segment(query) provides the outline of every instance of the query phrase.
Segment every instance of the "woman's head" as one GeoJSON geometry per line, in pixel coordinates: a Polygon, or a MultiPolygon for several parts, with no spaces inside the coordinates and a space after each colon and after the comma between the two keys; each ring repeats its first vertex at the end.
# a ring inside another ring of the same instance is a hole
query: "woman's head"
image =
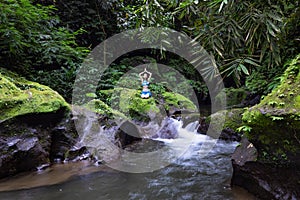
{"type": "Polygon", "coordinates": [[[146,73],[144,73],[143,76],[144,79],[147,79],[148,78],[148,74],[146,73]]]}

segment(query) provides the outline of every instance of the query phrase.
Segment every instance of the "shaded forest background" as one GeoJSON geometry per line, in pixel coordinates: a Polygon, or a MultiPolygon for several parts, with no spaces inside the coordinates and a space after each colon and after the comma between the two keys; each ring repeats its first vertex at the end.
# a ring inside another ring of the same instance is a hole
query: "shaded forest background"
{"type": "MultiPolygon", "coordinates": [[[[218,67],[222,74],[226,87],[244,88],[253,94],[265,95],[278,85],[286,67],[284,63],[299,53],[300,28],[299,17],[300,19],[299,1],[289,0],[264,1],[256,0],[159,0],[84,0],[80,1],[34,0],[1,0],[0,5],[0,66],[16,72],[26,78],[49,86],[61,94],[67,101],[71,102],[72,88],[77,70],[83,60],[93,48],[109,37],[128,29],[150,27],[167,27],[184,33],[200,43],[210,54],[214,56],[218,67]]],[[[158,62],[173,67],[184,75],[195,90],[200,101],[209,100],[207,88],[201,77],[190,64],[178,56],[162,51],[144,50],[126,55],[115,62],[108,68],[99,84],[100,89],[112,88],[123,74],[134,67],[147,62],[158,62]]],[[[155,39],[152,33],[146,32],[142,34],[143,41],[150,43],[155,39]]],[[[152,87],[156,90],[160,90],[164,87],[158,83],[152,87]]],[[[207,74],[213,76],[212,72],[207,74]]]]}

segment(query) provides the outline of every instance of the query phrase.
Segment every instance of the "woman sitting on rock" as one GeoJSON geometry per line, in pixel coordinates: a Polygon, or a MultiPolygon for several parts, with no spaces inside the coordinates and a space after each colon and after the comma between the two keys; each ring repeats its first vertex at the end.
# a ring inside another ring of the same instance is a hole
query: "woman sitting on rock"
{"type": "Polygon", "coordinates": [[[148,72],[145,67],[144,71],[139,74],[142,84],[142,87],[141,98],[146,98],[146,99],[152,96],[151,91],[150,93],[149,86],[150,82],[149,82],[152,75],[152,73],[148,72]]]}

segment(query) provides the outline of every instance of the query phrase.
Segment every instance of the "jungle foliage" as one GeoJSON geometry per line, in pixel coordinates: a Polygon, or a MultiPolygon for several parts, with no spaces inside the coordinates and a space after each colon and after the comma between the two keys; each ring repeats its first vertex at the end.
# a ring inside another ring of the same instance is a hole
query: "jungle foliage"
{"type": "Polygon", "coordinates": [[[234,81],[236,86],[240,86],[245,84],[245,79],[253,92],[261,92],[264,90],[273,89],[272,85],[264,84],[263,88],[256,87],[252,84],[261,79],[267,83],[275,84],[272,81],[278,82],[277,78],[284,70],[282,67],[285,60],[295,55],[299,52],[299,18],[300,14],[299,5],[299,1],[291,1],[287,0],[273,1],[245,0],[247,1],[231,0],[212,0],[208,1],[200,0],[163,0],[159,1],[155,0],[142,0],[135,4],[131,1],[121,1],[124,8],[124,26],[129,24],[131,28],[137,27],[141,28],[150,26],[161,27],[169,27],[185,33],[201,44],[206,50],[214,55],[218,66],[222,73],[224,78],[230,77],[234,81]],[[258,78],[253,78],[252,74],[258,75],[258,78]]]}
{"type": "MultiPolygon", "coordinates": [[[[128,29],[150,27],[167,27],[181,32],[191,37],[215,57],[216,63],[221,72],[227,86],[239,87],[244,86],[253,93],[266,94],[277,86],[280,81],[280,76],[287,67],[282,64],[299,52],[299,19],[300,15],[299,1],[283,0],[271,1],[249,0],[137,0],[91,0],[76,1],[34,0],[2,0],[0,4],[0,66],[13,70],[30,79],[52,87],[70,101],[73,82],[76,76],[77,70],[84,58],[91,49],[110,36],[128,29]]],[[[208,92],[202,79],[188,63],[179,57],[169,55],[163,51],[146,53],[145,57],[158,58],[159,62],[172,66],[190,80],[190,84],[195,88],[200,98],[207,96],[208,92]]],[[[122,75],[136,65],[128,64],[131,58],[124,58],[124,60],[112,64],[105,74],[106,78],[99,83],[99,87],[103,89],[112,88],[122,75]]],[[[142,36],[144,42],[151,42],[151,33],[145,32],[142,36]]],[[[156,89],[164,89],[158,83],[156,89]]]]}
{"type": "Polygon", "coordinates": [[[0,2],[0,46],[1,50],[0,54],[1,66],[8,68],[18,68],[18,70],[29,67],[54,69],[57,68],[74,66],[76,62],[85,56],[87,49],[83,47],[79,47],[76,43],[76,37],[82,32],[81,28],[73,32],[69,30],[65,27],[59,26],[60,19],[53,15],[57,10],[52,6],[33,5],[29,0],[22,0],[18,1],[12,0],[4,0],[0,2]]]}

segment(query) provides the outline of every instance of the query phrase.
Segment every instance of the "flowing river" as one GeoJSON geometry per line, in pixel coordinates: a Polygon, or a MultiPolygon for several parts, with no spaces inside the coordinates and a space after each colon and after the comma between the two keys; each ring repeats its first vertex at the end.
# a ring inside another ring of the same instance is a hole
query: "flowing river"
{"type": "MultiPolygon", "coordinates": [[[[186,141],[192,142],[189,148],[173,163],[161,169],[147,173],[128,173],[110,169],[101,165],[96,166],[89,162],[85,161],[75,163],[59,164],[53,166],[44,171],[36,172],[17,176],[0,182],[0,199],[3,200],[107,200],[121,200],[125,199],[136,200],[165,200],[169,199],[188,200],[199,200],[203,199],[212,200],[254,200],[255,197],[243,190],[237,187],[230,188],[230,181],[232,173],[231,162],[230,157],[238,143],[234,142],[230,142],[218,141],[191,131],[191,127],[187,127],[184,131],[179,131],[179,137],[176,139],[156,139],[164,142],[171,149],[177,149],[186,148],[186,141]],[[204,157],[198,156],[204,141],[216,142],[216,144],[210,152],[204,157]]],[[[148,148],[147,145],[139,145],[143,148],[148,148]]]]}

